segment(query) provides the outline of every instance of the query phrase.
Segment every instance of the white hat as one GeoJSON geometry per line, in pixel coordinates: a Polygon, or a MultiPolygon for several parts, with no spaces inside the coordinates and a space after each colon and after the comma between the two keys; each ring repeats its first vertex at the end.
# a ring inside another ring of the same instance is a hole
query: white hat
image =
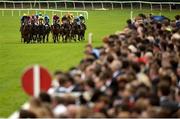
{"type": "Polygon", "coordinates": [[[137,52],[137,48],[133,45],[131,45],[127,48],[130,50],[132,51],[130,52],[136,53],[137,52]]]}

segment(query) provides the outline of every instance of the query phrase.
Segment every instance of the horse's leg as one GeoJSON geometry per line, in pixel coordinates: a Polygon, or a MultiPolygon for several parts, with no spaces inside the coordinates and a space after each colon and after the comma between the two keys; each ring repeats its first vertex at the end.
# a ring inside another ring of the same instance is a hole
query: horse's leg
{"type": "Polygon", "coordinates": [[[48,40],[49,36],[49,33],[47,33],[46,38],[46,42],[49,42],[49,38],[48,40]]]}
{"type": "Polygon", "coordinates": [[[59,42],[59,39],[57,38],[59,38],[57,33],[56,35],[56,42],[59,42]]]}
{"type": "Polygon", "coordinates": [[[21,44],[23,41],[23,34],[21,32],[21,44]]]}
{"type": "Polygon", "coordinates": [[[60,32],[58,36],[59,38],[58,42],[60,42],[61,39],[61,35],[60,32]]]}
{"type": "Polygon", "coordinates": [[[38,34],[38,43],[40,43],[41,36],[42,35],[38,34]]]}
{"type": "Polygon", "coordinates": [[[59,37],[57,33],[56,38],[56,42],[59,42],[59,37]]]}
{"type": "Polygon", "coordinates": [[[35,34],[34,38],[34,42],[37,42],[37,34],[35,34]]]}
{"type": "Polygon", "coordinates": [[[45,36],[47,35],[43,35],[43,43],[45,43],[45,36]]]}
{"type": "Polygon", "coordinates": [[[64,42],[64,34],[62,34],[62,42],[64,42]]]}
{"type": "Polygon", "coordinates": [[[56,43],[55,36],[55,34],[53,34],[53,39],[54,43],[56,43]]]}
{"type": "Polygon", "coordinates": [[[67,33],[65,36],[65,42],[67,42],[67,33]]]}
{"type": "Polygon", "coordinates": [[[78,34],[78,41],[80,41],[80,34],[78,34]]]}
{"type": "Polygon", "coordinates": [[[74,41],[76,42],[76,36],[74,32],[73,36],[72,36],[74,41]]]}
{"type": "Polygon", "coordinates": [[[25,44],[26,41],[25,36],[23,36],[23,40],[25,44]]]}

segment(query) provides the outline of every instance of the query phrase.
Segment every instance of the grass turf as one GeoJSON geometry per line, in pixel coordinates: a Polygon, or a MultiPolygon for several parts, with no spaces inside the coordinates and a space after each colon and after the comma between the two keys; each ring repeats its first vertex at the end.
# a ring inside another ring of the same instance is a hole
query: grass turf
{"type": "MultiPolygon", "coordinates": [[[[23,91],[21,87],[21,82],[20,80],[23,70],[26,67],[33,64],[39,64],[49,69],[52,74],[56,69],[66,70],[72,66],[76,66],[79,62],[83,55],[83,50],[84,46],[87,42],[87,40],[82,42],[73,43],[65,43],[53,44],[51,38],[50,43],[46,44],[26,44],[20,43],[20,34],[19,30],[20,24],[20,18],[17,11],[14,14],[14,16],[11,16],[11,11],[6,11],[4,16],[0,16],[0,117],[7,117],[14,111],[20,108],[21,105],[26,101],[27,101],[28,97],[23,91]]],[[[94,11],[88,10],[89,15],[89,19],[87,21],[87,26],[86,37],[89,32],[93,32],[93,45],[97,46],[101,44],[101,40],[103,36],[108,35],[122,29],[126,23],[125,21],[130,17],[130,10],[126,9],[127,10],[120,10],[116,10],[100,11],[94,11]]],[[[162,14],[172,18],[180,11],[175,11],[171,12],[167,11],[162,11],[162,14]]],[[[134,10],[134,16],[141,12],[146,13],[150,13],[149,10],[138,11],[140,10],[134,10]]],[[[154,14],[159,14],[161,11],[153,11],[154,14]]]]}

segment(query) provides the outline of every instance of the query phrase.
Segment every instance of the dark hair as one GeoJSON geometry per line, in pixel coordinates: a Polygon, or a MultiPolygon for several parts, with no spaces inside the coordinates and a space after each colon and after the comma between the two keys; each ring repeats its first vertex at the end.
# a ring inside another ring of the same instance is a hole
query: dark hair
{"type": "Polygon", "coordinates": [[[158,90],[160,91],[163,96],[168,96],[170,93],[170,84],[166,81],[160,81],[160,83],[158,85],[158,90]]]}
{"type": "Polygon", "coordinates": [[[19,118],[36,118],[36,115],[32,112],[28,110],[21,109],[19,113],[19,118]]]}
{"type": "Polygon", "coordinates": [[[45,92],[41,92],[39,95],[39,97],[42,102],[51,103],[51,99],[50,95],[45,92]]]}

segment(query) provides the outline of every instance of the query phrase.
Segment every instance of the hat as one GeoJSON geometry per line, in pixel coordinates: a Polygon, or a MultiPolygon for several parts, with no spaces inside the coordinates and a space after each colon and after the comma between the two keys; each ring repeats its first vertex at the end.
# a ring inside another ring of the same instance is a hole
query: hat
{"type": "Polygon", "coordinates": [[[128,48],[131,52],[136,53],[137,52],[137,48],[133,45],[130,45],[128,48]]]}
{"type": "Polygon", "coordinates": [[[137,78],[140,83],[142,83],[148,87],[151,87],[152,85],[147,75],[143,73],[139,73],[138,75],[137,73],[137,78]]]}

